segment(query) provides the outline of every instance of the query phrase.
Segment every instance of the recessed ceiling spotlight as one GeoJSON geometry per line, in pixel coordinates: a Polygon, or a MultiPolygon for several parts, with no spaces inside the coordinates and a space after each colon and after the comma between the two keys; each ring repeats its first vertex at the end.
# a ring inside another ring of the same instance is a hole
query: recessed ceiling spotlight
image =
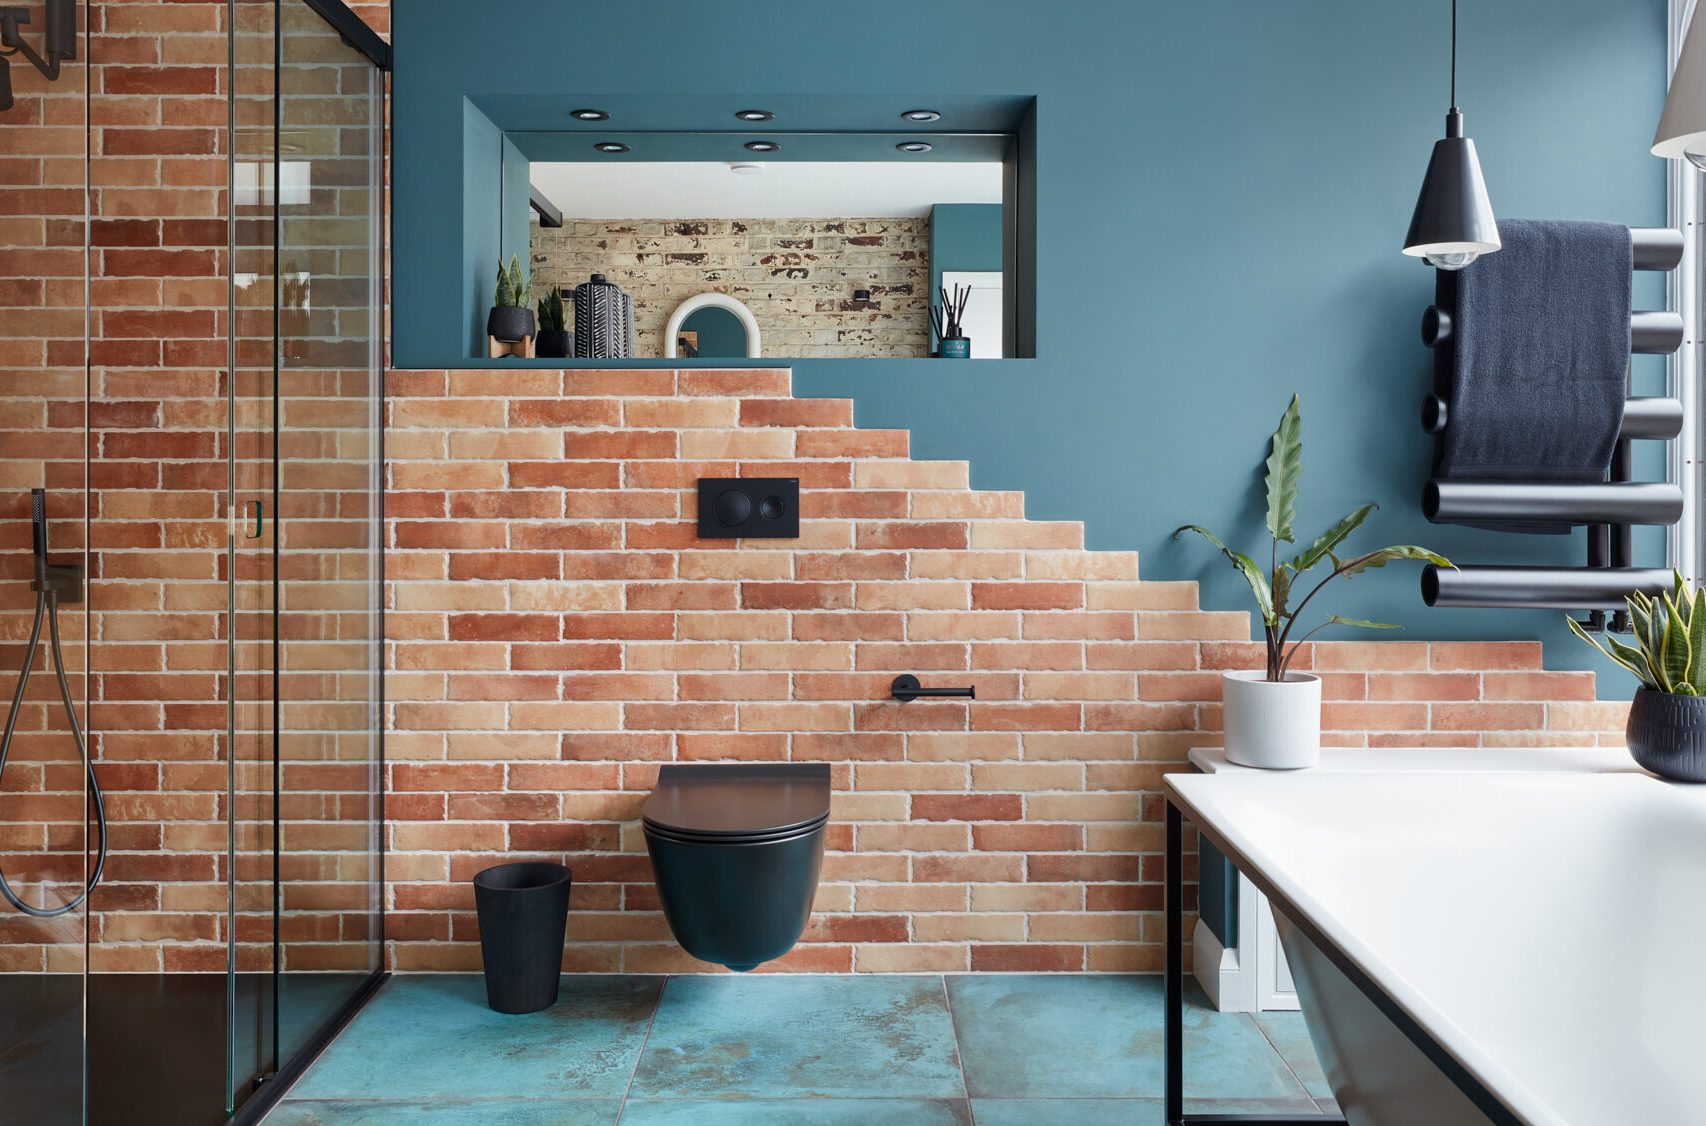
{"type": "Polygon", "coordinates": [[[919,123],[939,121],[943,115],[938,111],[927,109],[913,109],[904,112],[901,116],[906,120],[919,123]]]}
{"type": "Polygon", "coordinates": [[[750,151],[767,153],[778,152],[782,146],[779,143],[770,141],[754,141],[746,142],[743,147],[750,151]]]}
{"type": "Polygon", "coordinates": [[[762,163],[754,162],[733,162],[728,165],[731,173],[738,175],[754,175],[761,174],[765,167],[762,163]]]}
{"type": "Polygon", "coordinates": [[[628,145],[617,142],[601,142],[592,146],[601,153],[614,154],[628,153],[631,149],[628,145]]]}
{"type": "Polygon", "coordinates": [[[747,122],[767,122],[775,119],[775,114],[770,111],[758,109],[745,109],[738,111],[735,115],[737,119],[747,122]]]}
{"type": "Polygon", "coordinates": [[[570,115],[578,120],[591,122],[608,120],[610,116],[606,111],[595,109],[584,108],[572,110],[570,115]]]}
{"type": "Polygon", "coordinates": [[[895,147],[900,151],[908,153],[924,153],[932,150],[934,146],[931,143],[922,141],[909,141],[897,144],[895,147]]]}

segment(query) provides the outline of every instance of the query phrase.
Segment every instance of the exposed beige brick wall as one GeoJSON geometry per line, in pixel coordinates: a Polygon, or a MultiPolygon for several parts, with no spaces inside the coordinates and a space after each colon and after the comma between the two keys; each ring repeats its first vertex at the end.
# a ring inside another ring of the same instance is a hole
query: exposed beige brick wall
{"type": "Polygon", "coordinates": [[[600,272],[635,298],[638,356],[662,357],[667,318],[684,299],[710,290],[731,295],[749,306],[760,327],[764,355],[799,357],[915,357],[929,354],[929,221],[923,218],[567,220],[561,228],[532,227],[533,284],[536,297],[558,284],[566,292],[600,272]],[[855,289],[871,290],[870,301],[854,302],[855,289]]]}
{"type": "MultiPolygon", "coordinates": [[[[909,461],[906,431],[855,429],[850,401],[790,398],[786,371],[499,371],[391,372],[388,515],[391,541],[388,923],[393,965],[402,970],[479,968],[469,878],[484,865],[523,855],[567,861],[576,873],[566,965],[570,970],[708,970],[675,947],[658,910],[637,813],[662,761],[828,760],[837,786],[822,887],[805,941],[772,968],[801,970],[1157,970],[1162,949],[1160,780],[1196,745],[1219,742],[1219,671],[1260,664],[1246,613],[1200,610],[1195,583],[1142,581],[1134,553],[1084,551],[1081,524],[1025,520],[1022,494],[970,490],[966,463],[909,461]],[[698,540],[692,520],[697,477],[798,475],[805,518],[797,541],[698,540]],[[916,672],[930,683],[976,683],[977,701],[892,702],[887,690],[897,672],[916,672]]],[[[1625,705],[1594,701],[1592,674],[1542,671],[1538,643],[1363,642],[1313,645],[1304,663],[1324,675],[1328,740],[1348,745],[1590,744],[1615,735],[1625,705]]]]}

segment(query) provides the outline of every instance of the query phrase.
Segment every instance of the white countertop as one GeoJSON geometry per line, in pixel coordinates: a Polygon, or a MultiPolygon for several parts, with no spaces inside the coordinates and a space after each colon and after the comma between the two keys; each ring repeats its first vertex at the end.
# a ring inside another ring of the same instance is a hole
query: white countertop
{"type": "Polygon", "coordinates": [[[1287,772],[1220,769],[1206,751],[1202,757],[1216,775],[1170,774],[1165,784],[1190,821],[1208,831],[1282,911],[1319,933],[1484,1085],[1527,1122],[1550,1125],[1699,1123],[1706,1119],[1706,968],[1706,788],[1667,783],[1635,768],[1620,748],[1552,753],[1433,750],[1325,752],[1323,767],[1287,772]]]}
{"type": "Polygon", "coordinates": [[[1473,773],[1521,771],[1588,773],[1643,773],[1623,747],[1455,748],[1321,748],[1319,765],[1297,771],[1272,772],[1231,763],[1222,748],[1192,748],[1188,760],[1203,773],[1348,773],[1433,771],[1438,770],[1473,773]]]}

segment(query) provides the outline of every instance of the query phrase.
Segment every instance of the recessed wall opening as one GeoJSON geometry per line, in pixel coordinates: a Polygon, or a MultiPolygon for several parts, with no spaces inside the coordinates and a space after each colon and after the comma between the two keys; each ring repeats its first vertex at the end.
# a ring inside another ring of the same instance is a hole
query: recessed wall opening
{"type": "Polygon", "coordinates": [[[996,359],[1034,356],[1034,108],[1030,97],[943,99],[899,97],[853,106],[836,99],[770,99],[778,107],[679,105],[582,95],[556,113],[499,99],[465,104],[462,283],[464,344],[450,361],[666,364],[740,360],[851,359],[996,359]]]}

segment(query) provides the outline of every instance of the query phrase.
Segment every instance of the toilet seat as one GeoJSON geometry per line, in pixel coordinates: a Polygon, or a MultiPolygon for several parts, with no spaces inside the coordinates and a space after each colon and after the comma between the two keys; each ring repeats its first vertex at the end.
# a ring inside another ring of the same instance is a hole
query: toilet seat
{"type": "Polygon", "coordinates": [[[830,808],[831,774],[828,763],[674,763],[661,766],[656,788],[642,805],[642,827],[662,910],[671,932],[689,955],[743,972],[788,953],[807,928],[821,873],[830,808]]]}
{"type": "Polygon", "coordinates": [[[660,769],[657,787],[642,805],[642,822],[646,832],[684,843],[727,844],[776,843],[815,832],[828,821],[830,797],[830,771],[828,763],[790,764],[667,764],[660,769]]]}

